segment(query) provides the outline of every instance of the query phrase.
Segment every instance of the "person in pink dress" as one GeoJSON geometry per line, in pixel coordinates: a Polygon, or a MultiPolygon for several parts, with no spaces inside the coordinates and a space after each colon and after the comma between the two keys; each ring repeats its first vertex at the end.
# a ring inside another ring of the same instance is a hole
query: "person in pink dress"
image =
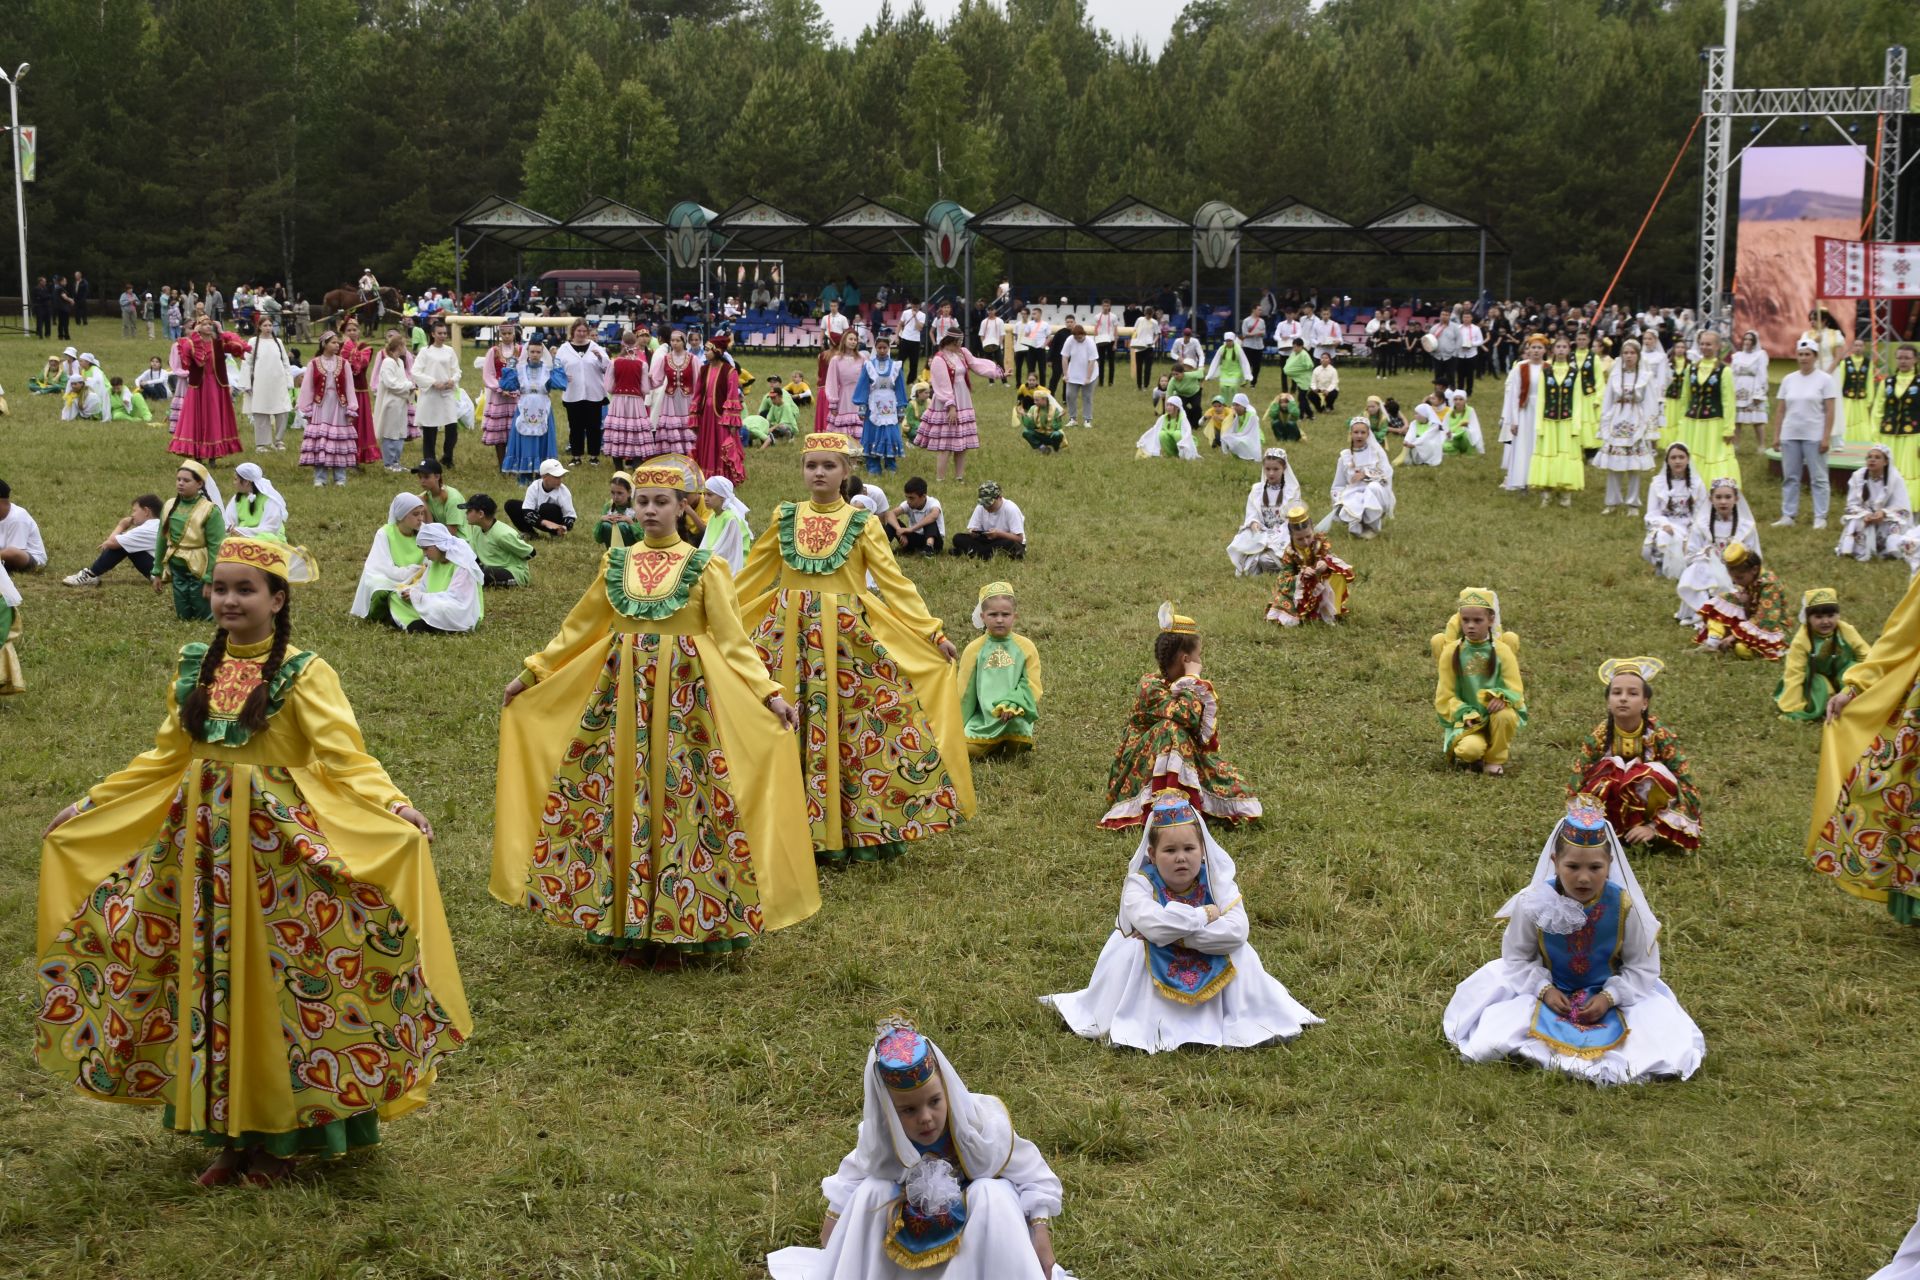
{"type": "Polygon", "coordinates": [[[178,398],[182,405],[168,451],[207,463],[242,452],[226,364],[227,356],[244,357],[251,347],[237,335],[222,330],[212,318],[203,316],[197,321],[193,331],[175,344],[174,359],[185,370],[185,386],[178,398]]]}
{"type": "Polygon", "coordinates": [[[642,347],[647,337],[645,328],[628,331],[623,338],[620,354],[613,360],[609,391],[609,403],[604,422],[603,447],[619,469],[630,469],[639,462],[658,453],[651,445],[651,425],[646,408],[646,396],[651,387],[650,363],[642,347]]]}
{"type": "Polygon", "coordinates": [[[180,345],[177,341],[168,349],[167,368],[171,376],[169,400],[168,427],[170,437],[178,433],[185,390],[187,385],[187,370],[182,362],[180,345]]]}
{"type": "Polygon", "coordinates": [[[331,331],[322,335],[319,354],[307,364],[301,380],[297,406],[299,415],[306,423],[299,455],[299,465],[314,467],[314,485],[323,487],[331,477],[336,485],[346,485],[348,468],[355,465],[359,454],[356,421],[360,407],[348,364],[341,354],[341,338],[331,331]]]}
{"type": "Polygon", "coordinates": [[[671,332],[668,344],[654,353],[650,385],[661,393],[653,414],[651,446],[648,456],[658,456],[669,453],[695,454],[696,438],[691,418],[698,369],[682,330],[676,329],[671,332]]]}
{"type": "Polygon", "coordinates": [[[357,407],[353,415],[358,451],[357,465],[381,461],[381,452],[373,419],[368,377],[370,364],[377,348],[360,343],[361,329],[357,319],[348,316],[342,328],[342,357],[346,361],[355,385],[357,407]]]}
{"type": "Polygon", "coordinates": [[[519,395],[517,391],[501,391],[500,380],[503,373],[515,367],[520,357],[516,325],[508,321],[498,327],[493,345],[481,362],[482,379],[485,387],[485,403],[482,421],[482,442],[495,448],[497,463],[503,464],[512,424],[517,413],[519,395]]]}
{"type": "Polygon", "coordinates": [[[827,425],[821,430],[844,434],[857,441],[865,424],[860,408],[854,402],[864,363],[859,352],[856,335],[850,330],[842,336],[840,344],[826,364],[821,376],[819,401],[825,410],[827,425]]]}
{"type": "Polygon", "coordinates": [[[722,475],[736,485],[745,481],[744,459],[739,439],[742,418],[738,371],[729,354],[731,335],[723,333],[714,336],[707,342],[705,363],[698,369],[693,406],[695,441],[693,457],[704,473],[722,475]]]}
{"type": "Polygon", "coordinates": [[[936,480],[944,481],[949,454],[953,459],[956,481],[964,481],[968,452],[980,446],[969,380],[974,372],[991,379],[1004,376],[1001,367],[964,350],[958,330],[947,335],[929,364],[929,379],[932,391],[931,403],[918,428],[916,444],[935,453],[936,480]]]}

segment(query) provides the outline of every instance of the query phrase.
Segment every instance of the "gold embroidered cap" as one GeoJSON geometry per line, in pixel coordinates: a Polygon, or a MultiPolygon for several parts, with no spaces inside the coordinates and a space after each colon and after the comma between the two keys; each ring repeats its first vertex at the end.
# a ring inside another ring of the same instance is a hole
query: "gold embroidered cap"
{"type": "Polygon", "coordinates": [[[1011,583],[1003,580],[996,580],[985,585],[979,591],[976,604],[972,612],[971,620],[975,628],[984,630],[986,626],[984,607],[987,601],[996,597],[1015,599],[1016,594],[1011,583]]]}
{"type": "Polygon", "coordinates": [[[215,560],[216,564],[233,564],[249,566],[278,577],[291,584],[306,584],[319,580],[318,565],[304,549],[274,540],[239,537],[229,537],[220,544],[215,560]]]}
{"type": "Polygon", "coordinates": [[[645,459],[636,471],[635,487],[643,487],[637,477],[640,472],[670,469],[676,477],[670,481],[653,480],[647,483],[657,487],[670,487],[686,494],[699,494],[704,492],[705,473],[692,457],[681,453],[667,453],[645,459]]]}
{"type": "Polygon", "coordinates": [[[1640,675],[1642,679],[1650,683],[1664,670],[1665,664],[1660,658],[1648,656],[1614,658],[1602,663],[1598,670],[1599,681],[1604,685],[1609,685],[1615,676],[1622,673],[1632,673],[1640,675]]]}
{"type": "Polygon", "coordinates": [[[1803,593],[1802,608],[1802,615],[1813,609],[1826,606],[1838,607],[1840,602],[1837,590],[1830,587],[1820,587],[1807,590],[1803,593]]]}
{"type": "Polygon", "coordinates": [[[1499,608],[1497,593],[1491,589],[1469,587],[1461,590],[1456,603],[1456,609],[1468,607],[1482,608],[1497,612],[1499,608]]]}
{"type": "Polygon", "coordinates": [[[1197,623],[1193,618],[1176,613],[1171,602],[1162,602],[1157,615],[1159,628],[1164,633],[1184,635],[1196,635],[1200,632],[1197,623]]]}
{"type": "MultiPolygon", "coordinates": [[[[684,473],[677,467],[644,465],[639,467],[627,478],[632,488],[664,488],[676,491],[681,490],[685,479],[684,473]]],[[[624,477],[616,474],[615,479],[624,477]]]]}
{"type": "Polygon", "coordinates": [[[1723,553],[1723,561],[1729,569],[1742,567],[1760,561],[1760,556],[1738,541],[1728,543],[1723,553]]]}
{"type": "Polygon", "coordinates": [[[802,452],[836,452],[850,457],[859,455],[847,434],[834,432],[818,432],[807,434],[803,440],[802,452]]]}
{"type": "Polygon", "coordinates": [[[1296,503],[1287,509],[1285,516],[1290,525],[1306,525],[1310,520],[1310,510],[1303,504],[1296,503]]]}

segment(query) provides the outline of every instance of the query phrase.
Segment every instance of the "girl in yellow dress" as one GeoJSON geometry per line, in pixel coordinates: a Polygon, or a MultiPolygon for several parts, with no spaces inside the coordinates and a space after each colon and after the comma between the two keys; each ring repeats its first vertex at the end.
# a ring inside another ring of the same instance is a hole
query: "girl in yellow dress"
{"type": "Polygon", "coordinates": [[[877,520],[842,499],[842,484],[852,473],[853,446],[842,433],[813,433],[804,438],[802,464],[810,501],[780,504],[770,528],[755,539],[738,584],[743,617],[766,668],[799,711],[801,767],[815,855],[822,862],[884,859],[905,852],[906,843],[947,831],[974,813],[975,803],[955,669],[957,651],[898,566],[877,520]]]}
{"type": "Polygon", "coordinates": [[[200,1183],[271,1182],[287,1174],[297,1154],[336,1155],[377,1141],[378,1125],[424,1103],[441,1059],[471,1035],[471,1024],[429,853],[432,829],[366,749],[338,676],[325,661],[291,643],[288,581],[296,561],[284,543],[234,538],[219,545],[209,598],[219,627],[211,643],[184,647],[155,746],[56,816],[43,841],[39,893],[37,1059],[90,1097],[162,1108],[162,1124],[220,1149],[200,1183]]]}
{"type": "Polygon", "coordinates": [[[697,544],[682,504],[683,471],[655,461],[632,472],[630,503],[637,543],[613,545],[602,556],[599,572],[544,650],[506,688],[500,730],[492,894],[620,952],[624,964],[650,955],[659,967],[676,966],[685,955],[743,949],[758,934],[803,920],[819,908],[796,757],[785,737],[799,717],[757,658],[741,625],[730,570],[697,544]]]}
{"type": "Polygon", "coordinates": [[[1562,506],[1571,506],[1573,493],[1584,489],[1584,461],[1580,442],[1581,432],[1576,412],[1579,371],[1566,338],[1557,338],[1552,345],[1550,361],[1542,367],[1541,410],[1537,419],[1527,487],[1539,493],[1542,507],[1549,505],[1554,492],[1558,490],[1562,506]]]}

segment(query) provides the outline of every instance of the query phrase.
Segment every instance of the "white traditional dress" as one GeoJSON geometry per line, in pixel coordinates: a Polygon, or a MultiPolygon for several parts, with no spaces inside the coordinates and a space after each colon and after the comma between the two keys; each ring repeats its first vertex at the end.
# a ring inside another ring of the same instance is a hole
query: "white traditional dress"
{"type": "Polygon", "coordinates": [[[1190,461],[1199,460],[1200,455],[1194,441],[1191,426],[1183,413],[1183,403],[1180,397],[1169,395],[1164,400],[1162,413],[1136,443],[1136,458],[1153,458],[1173,456],[1190,461]]]}
{"type": "Polygon", "coordinates": [[[1233,400],[1233,411],[1220,437],[1220,447],[1234,457],[1256,463],[1261,459],[1264,440],[1260,419],[1249,397],[1243,393],[1236,393],[1233,400]]]}
{"type": "MultiPolygon", "coordinates": [[[[1280,566],[1280,556],[1291,542],[1285,514],[1288,508],[1300,501],[1300,487],[1297,475],[1289,463],[1281,487],[1270,486],[1263,479],[1255,483],[1249,491],[1241,526],[1228,545],[1227,553],[1237,576],[1277,571],[1280,566]]],[[[1276,454],[1285,462],[1284,450],[1269,450],[1269,456],[1276,454]]]]}
{"type": "Polygon", "coordinates": [[[773,1280],[1017,1280],[1046,1280],[1031,1241],[1030,1220],[1056,1216],[1062,1207],[1062,1184],[1034,1145],[1016,1133],[1007,1106],[994,1096],[972,1094],[935,1044],[927,1043],[948,1104],[947,1130],[932,1146],[922,1146],[906,1134],[881,1076],[875,1050],[868,1053],[863,1074],[864,1110],[855,1147],[821,1185],[829,1211],[839,1219],[825,1248],[787,1247],[770,1254],[766,1263],[773,1280]],[[938,1159],[947,1162],[959,1183],[960,1202],[946,1215],[908,1225],[903,1184],[920,1181],[915,1168],[938,1159]]]}
{"type": "MultiPolygon", "coordinates": [[[[1769,385],[1769,366],[1767,353],[1756,345],[1753,351],[1742,350],[1734,352],[1728,362],[1733,374],[1736,412],[1735,422],[1764,424],[1767,420],[1767,401],[1769,385]]],[[[1747,337],[1758,337],[1750,332],[1747,337]]]]}
{"type": "Polygon", "coordinates": [[[1425,402],[1415,405],[1415,422],[1407,433],[1405,465],[1437,467],[1441,464],[1449,434],[1434,409],[1425,402]]]}
{"type": "Polygon", "coordinates": [[[426,505],[419,495],[411,492],[396,495],[390,502],[388,522],[376,531],[366,558],[350,611],[353,617],[368,618],[372,598],[377,591],[396,591],[412,578],[424,560],[415,539],[399,530],[399,522],[415,509],[426,505]]]}
{"type": "MultiPolygon", "coordinates": [[[[1737,541],[1756,554],[1762,554],[1757,527],[1743,492],[1736,489],[1737,506],[1733,522],[1716,517],[1710,501],[1697,509],[1685,543],[1686,565],[1679,577],[1676,589],[1681,602],[1675,618],[1688,626],[1697,625],[1699,608],[1715,596],[1734,588],[1724,562],[1724,553],[1730,543],[1737,541]]],[[[1715,479],[1709,490],[1709,500],[1713,490],[1732,484],[1731,479],[1715,479]]]]}
{"type": "Polygon", "coordinates": [[[1357,455],[1351,448],[1341,451],[1330,491],[1332,508],[1326,520],[1343,522],[1354,536],[1371,536],[1379,531],[1383,521],[1394,514],[1393,467],[1379,441],[1370,440],[1357,455]]]}
{"type": "Polygon", "coordinates": [[[1635,1083],[1657,1078],[1688,1078],[1697,1070],[1707,1051],[1703,1036],[1660,975],[1659,922],[1642,893],[1613,827],[1596,814],[1612,857],[1608,881],[1592,904],[1582,904],[1559,891],[1552,858],[1569,817],[1557,822],[1542,851],[1529,887],[1508,900],[1497,916],[1506,922],[1500,955],[1459,984],[1442,1017],[1445,1036],[1471,1062],[1516,1058],[1600,1084],[1635,1083]],[[1596,1024],[1580,1024],[1553,1012],[1539,997],[1549,983],[1569,997],[1595,995],[1603,989],[1615,1005],[1596,1024]]]}
{"type": "Polygon", "coordinates": [[[1906,481],[1886,449],[1876,444],[1868,453],[1878,452],[1887,459],[1885,476],[1877,480],[1870,477],[1866,466],[1859,467],[1849,479],[1841,535],[1836,548],[1836,555],[1850,556],[1862,562],[1880,558],[1898,558],[1902,553],[1901,536],[1914,522],[1906,481]],[[1866,517],[1877,512],[1886,517],[1875,524],[1867,524],[1866,517]]]}
{"type": "Polygon", "coordinates": [[[1547,366],[1523,360],[1510,370],[1505,386],[1499,439],[1503,445],[1502,464],[1505,474],[1501,488],[1512,491],[1524,491],[1528,486],[1540,407],[1545,391],[1545,374],[1547,366]]]}
{"type": "Polygon", "coordinates": [[[1650,486],[1644,522],[1647,530],[1642,549],[1642,558],[1655,567],[1660,576],[1677,579],[1684,569],[1687,537],[1696,515],[1709,504],[1705,483],[1692,469],[1690,463],[1683,479],[1676,480],[1664,464],[1650,486]]]}
{"type": "Polygon", "coordinates": [[[1624,360],[1615,363],[1604,389],[1600,413],[1600,448],[1592,463],[1600,470],[1622,472],[1644,472],[1654,468],[1653,449],[1663,418],[1664,403],[1661,397],[1664,386],[1656,373],[1650,373],[1643,358],[1638,368],[1628,369],[1624,360]]]}
{"type": "Polygon", "coordinates": [[[1154,1053],[1192,1044],[1243,1049],[1293,1038],[1322,1020],[1292,997],[1284,985],[1267,973],[1249,941],[1248,915],[1238,889],[1234,864],[1182,793],[1177,804],[1199,827],[1206,851],[1200,876],[1186,893],[1169,892],[1150,858],[1151,833],[1166,811],[1159,801],[1128,867],[1118,916],[1085,990],[1041,997],[1078,1036],[1154,1053]],[[1218,907],[1218,918],[1208,921],[1206,906],[1218,907]]]}

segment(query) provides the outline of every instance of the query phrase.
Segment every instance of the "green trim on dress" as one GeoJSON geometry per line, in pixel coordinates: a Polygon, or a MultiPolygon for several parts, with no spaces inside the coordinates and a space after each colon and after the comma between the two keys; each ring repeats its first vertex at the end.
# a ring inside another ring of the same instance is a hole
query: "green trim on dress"
{"type": "Polygon", "coordinates": [[[836,850],[815,850],[817,864],[840,867],[858,862],[875,863],[890,861],[908,853],[909,842],[898,841],[848,847],[836,850]]]}
{"type": "Polygon", "coordinates": [[[616,611],[625,617],[650,621],[663,621],[687,605],[692,589],[712,556],[709,550],[695,550],[689,555],[674,589],[668,595],[654,598],[639,598],[627,594],[624,581],[628,555],[635,548],[622,546],[611,548],[607,554],[608,566],[604,581],[609,602],[616,611]]]}
{"type": "MultiPolygon", "coordinates": [[[[244,1131],[237,1136],[205,1130],[193,1131],[206,1147],[264,1151],[278,1158],[287,1159],[303,1156],[338,1158],[355,1149],[377,1145],[379,1141],[377,1112],[368,1111],[324,1124],[278,1133],[244,1131]]],[[[173,1129],[174,1105],[168,1102],[162,1110],[162,1126],[173,1129]]]]}
{"type": "Polygon", "coordinates": [[[789,567],[804,573],[823,575],[837,571],[849,558],[871,514],[863,509],[855,508],[837,546],[823,557],[806,557],[798,551],[795,540],[795,526],[798,503],[780,503],[776,520],[779,535],[782,559],[789,567]]]}
{"type": "MultiPolygon", "coordinates": [[[[268,684],[268,718],[279,712],[295,680],[314,655],[311,651],[300,651],[286,657],[268,684]]],[[[183,647],[180,655],[175,688],[176,703],[183,706],[198,682],[200,669],[210,645],[195,641],[183,647]]],[[[251,734],[237,719],[223,718],[209,714],[205,724],[203,741],[211,745],[245,746],[251,734]]]]}

